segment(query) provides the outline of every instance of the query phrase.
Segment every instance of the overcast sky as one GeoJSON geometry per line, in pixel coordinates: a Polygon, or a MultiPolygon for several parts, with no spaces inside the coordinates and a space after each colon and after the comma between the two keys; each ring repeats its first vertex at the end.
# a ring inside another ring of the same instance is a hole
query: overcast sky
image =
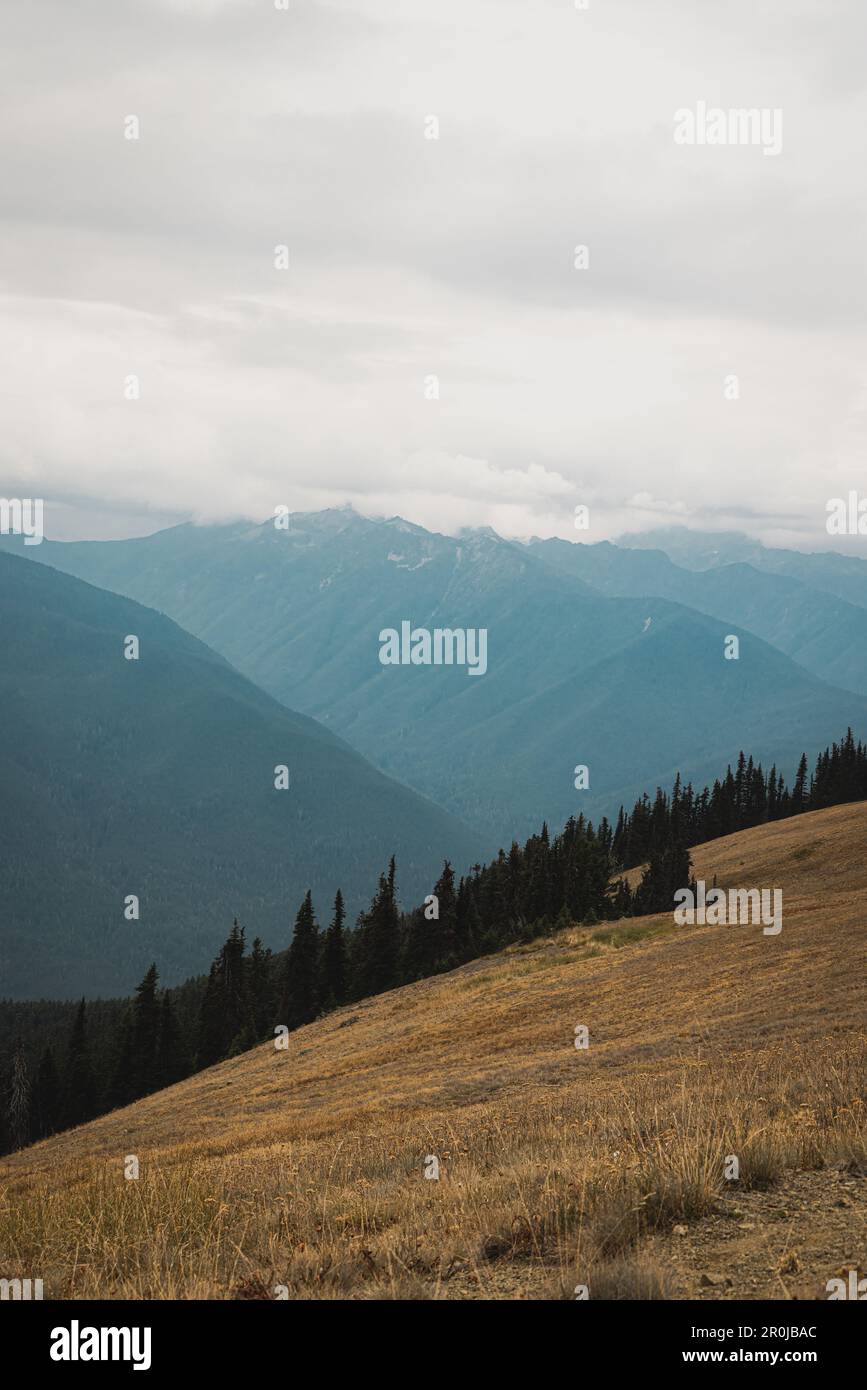
{"type": "Polygon", "coordinates": [[[46,497],[46,533],[57,538],[141,534],[182,519],[266,518],[279,503],[300,511],[350,502],[369,515],[398,514],[440,531],[487,523],[506,535],[552,534],[592,540],[680,520],[702,527],[741,529],[776,543],[825,544],[825,500],[867,485],[867,372],[865,0],[590,0],[586,11],[565,0],[289,0],[286,12],[269,0],[4,0],[0,12],[0,292],[0,495],[46,497]],[[782,110],[782,147],[676,145],[673,113],[698,104],[782,110]],[[592,531],[575,536],[575,504],[590,505],[592,531]],[[289,270],[274,269],[274,246],[287,245],[289,270]],[[574,268],[577,244],[589,246],[589,269],[574,268]],[[125,380],[139,377],[140,400],[124,399],[125,380]],[[139,118],[139,140],[124,138],[129,115],[139,118]],[[726,399],[725,378],[738,376],[739,399],[726,399]],[[425,380],[439,378],[439,400],[425,399],[425,380]],[[438,118],[439,140],[425,139],[427,117],[438,118]]]}

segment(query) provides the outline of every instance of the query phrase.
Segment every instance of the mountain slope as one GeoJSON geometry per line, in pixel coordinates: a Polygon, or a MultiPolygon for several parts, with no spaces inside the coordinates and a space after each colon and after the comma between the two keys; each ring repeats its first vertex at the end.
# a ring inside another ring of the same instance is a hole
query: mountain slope
{"type": "MultiPolygon", "coordinates": [[[[746,628],[824,681],[867,695],[867,608],[847,601],[788,574],[762,570],[741,561],[696,571],[678,566],[661,551],[620,548],[605,541],[590,546],[552,539],[531,542],[531,552],[562,572],[572,574],[607,595],[623,597],[655,596],[667,598],[713,617],[746,628]]],[[[862,580],[864,600],[867,604],[867,569],[862,580]]]]}
{"type": "Polygon", "coordinates": [[[411,903],[428,892],[446,854],[463,867],[478,856],[479,843],[458,820],[375,770],[355,751],[310,718],[291,712],[249,683],[212,651],[157,613],[39,565],[0,554],[0,630],[3,634],[0,713],[4,735],[0,757],[2,869],[0,883],[0,994],[15,997],[128,992],[155,958],[167,983],[206,968],[234,915],[276,948],[288,943],[296,909],[309,885],[323,916],[338,885],[343,887],[352,911],[368,901],[391,853],[397,854],[400,888],[411,903]],[[125,921],[124,900],[130,894],[141,898],[141,921],[125,921]],[[140,660],[124,660],[124,639],[139,636],[140,660]],[[289,767],[290,789],[275,790],[275,767],[289,767]]]}
{"type": "Polygon", "coordinates": [[[743,747],[792,776],[801,752],[825,746],[851,725],[867,724],[867,699],[823,683],[728,617],[725,622],[664,598],[607,597],[572,574],[559,573],[530,549],[482,531],[446,538],[400,520],[373,522],[347,510],[292,516],[289,531],[264,526],[179,527],[139,541],[32,546],[27,556],[45,560],[164,610],[284,703],[322,720],[383,769],[483,829],[489,854],[547,820],[557,826],[574,813],[617,815],[618,805],[673,779],[678,769],[698,783],[716,777],[743,747]],[[383,667],[379,660],[379,632],[407,620],[419,627],[488,629],[488,672],[474,678],[458,667],[383,667]],[[732,631],[741,637],[740,661],[723,660],[724,637],[732,631]],[[589,766],[590,790],[576,791],[574,769],[589,766]]]}
{"type": "MultiPolygon", "coordinates": [[[[52,1268],[47,1296],[158,1297],[268,1296],[279,1282],[295,1297],[571,1295],[579,1279],[598,1297],[614,1275],[647,1291],[668,1277],[644,1252],[676,1222],[694,1223],[787,1172],[863,1161],[864,1048],[867,887],[867,805],[861,802],[746,831],[693,850],[695,873],[724,887],[776,885],[783,890],[783,932],[768,938],[756,927],[675,927],[670,915],[572,930],[341,1010],[291,1035],[285,1052],[268,1043],[148,1099],[0,1161],[8,1201],[0,1215],[0,1242],[10,1271],[52,1268]],[[122,1155],[141,1158],[140,1183],[124,1182],[122,1155]],[[727,1184],[722,1163],[733,1152],[740,1157],[741,1181],[727,1184]],[[590,1029],[587,1050],[574,1047],[578,1023],[590,1029]],[[424,1180],[430,1155],[441,1165],[437,1181],[424,1180]],[[115,1259],[121,1229],[127,1258],[115,1259]]],[[[769,1241],[769,1297],[813,1296],[838,1269],[816,1264],[782,1285],[769,1241]]],[[[817,1230],[808,1210],[786,1225],[787,1251],[817,1230]]],[[[697,1296],[700,1265],[694,1287],[673,1288],[673,1296],[697,1296]]]]}

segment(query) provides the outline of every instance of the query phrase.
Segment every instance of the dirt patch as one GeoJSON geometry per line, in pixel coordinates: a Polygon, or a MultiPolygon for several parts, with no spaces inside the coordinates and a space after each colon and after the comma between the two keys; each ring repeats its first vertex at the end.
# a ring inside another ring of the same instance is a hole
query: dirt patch
{"type": "Polygon", "coordinates": [[[744,1299],[827,1299],[826,1281],[837,1276],[846,1279],[849,1268],[859,1268],[861,1278],[867,1269],[867,1177],[840,1168],[789,1174],[767,1191],[736,1192],[721,1199],[717,1213],[686,1227],[686,1234],[671,1234],[655,1242],[657,1258],[671,1270],[680,1298],[707,1300],[744,1299]]]}

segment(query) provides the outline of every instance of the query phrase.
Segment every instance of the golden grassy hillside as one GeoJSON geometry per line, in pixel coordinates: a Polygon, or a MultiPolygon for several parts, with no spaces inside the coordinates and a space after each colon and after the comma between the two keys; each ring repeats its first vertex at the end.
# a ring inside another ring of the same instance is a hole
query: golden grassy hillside
{"type": "Polygon", "coordinates": [[[573,1297],[576,1284],[589,1285],[590,1297],[815,1296],[844,1260],[865,1260],[844,1232],[867,1229],[867,1149],[864,1141],[867,902],[867,805],[859,803],[740,833],[693,851],[695,875],[729,886],[781,887],[784,895],[783,931],[767,938],[758,926],[676,927],[670,915],[571,930],[340,1011],[291,1035],[285,1052],[267,1044],[141,1102],[0,1161],[0,1274],[43,1277],[46,1297],[273,1297],[277,1285],[296,1297],[573,1297]],[[140,1179],[124,1179],[125,1155],[140,1159],[140,1179]],[[724,1176],[729,1154],[740,1160],[739,1182],[724,1176]],[[764,1240],[775,1202],[784,1224],[764,1240]],[[589,1048],[575,1048],[577,1025],[589,1028],[589,1048]],[[426,1157],[439,1160],[439,1180],[425,1178],[426,1157]]]}

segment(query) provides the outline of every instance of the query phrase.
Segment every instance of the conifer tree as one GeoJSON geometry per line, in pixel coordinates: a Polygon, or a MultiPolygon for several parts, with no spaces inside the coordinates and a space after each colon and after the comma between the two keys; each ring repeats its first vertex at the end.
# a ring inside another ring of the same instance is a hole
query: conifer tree
{"type": "Polygon", "coordinates": [[[188,1074],[189,1066],[170,993],[165,990],[159,1008],[159,1026],[155,1065],[156,1088],[162,1088],[170,1086],[181,1080],[188,1074]]]}
{"type": "Polygon", "coordinates": [[[63,1123],[66,1128],[83,1124],[95,1114],[95,1084],[88,1035],[85,1001],[82,997],[77,1010],[70,1039],[63,1081],[64,1104],[63,1123]]]}
{"type": "Polygon", "coordinates": [[[51,1044],[47,1043],[44,1049],[37,1070],[32,1099],[32,1133],[35,1140],[50,1136],[59,1128],[61,1115],[61,1085],[60,1076],[51,1044]]]}
{"type": "Polygon", "coordinates": [[[338,889],[335,897],[333,918],[326,932],[322,951],[320,985],[320,998],[324,1007],[329,1008],[337,1007],[345,1002],[347,997],[347,950],[344,926],[345,920],[345,910],[342,892],[338,889]]]}
{"type": "Polygon", "coordinates": [[[309,889],[296,917],[293,939],[287,954],[283,990],[283,1016],[281,1020],[292,1030],[316,1019],[319,1007],[318,992],[319,932],[314,913],[311,893],[309,889]]]}
{"type": "Polygon", "coordinates": [[[658,849],[652,856],[634,898],[634,911],[640,915],[674,910],[674,895],[681,888],[695,888],[690,876],[690,858],[688,850],[682,841],[671,841],[658,849]]]}
{"type": "Polygon", "coordinates": [[[618,919],[631,915],[633,911],[633,895],[625,878],[620,878],[616,883],[611,894],[611,914],[613,918],[618,919]]]}
{"type": "Polygon", "coordinates": [[[271,950],[264,947],[260,938],[256,937],[253,942],[248,965],[249,995],[249,1005],[252,1024],[253,1041],[260,1041],[268,1034],[273,1023],[274,1005],[273,1006],[272,957],[271,950]]]}
{"type": "Polygon", "coordinates": [[[466,961],[473,959],[480,953],[482,947],[483,927],[472,882],[461,877],[457,897],[458,941],[461,960],[466,961]]]}
{"type": "Polygon", "coordinates": [[[434,962],[436,971],[446,971],[452,969],[460,963],[462,956],[458,936],[457,896],[455,889],[455,875],[450,863],[446,860],[434,890],[438,903],[439,913],[438,920],[428,924],[432,929],[435,943],[434,962]]]}
{"type": "Polygon", "coordinates": [[[211,966],[200,1009],[196,1055],[198,1068],[210,1066],[235,1051],[241,1050],[255,1041],[249,996],[247,963],[245,959],[245,932],[235,920],[229,936],[211,966]]]}
{"type": "Polygon", "coordinates": [[[225,1002],[223,950],[210,967],[199,1015],[196,1061],[198,1071],[221,1060],[225,1052],[225,1002]]]}
{"type": "Polygon", "coordinates": [[[159,1008],[156,995],[158,979],[156,964],[152,963],[136,990],[136,995],[133,1007],[132,1050],[132,1098],[138,1098],[151,1093],[157,1087],[157,1050],[159,1031],[159,1008]]]}
{"type": "Polygon", "coordinates": [[[805,809],[807,800],[806,781],[808,773],[807,754],[803,754],[800,760],[791,797],[791,813],[795,815],[800,813],[805,809]]]}
{"type": "Polygon", "coordinates": [[[404,924],[402,956],[400,978],[405,983],[410,983],[429,976],[435,973],[436,943],[435,931],[438,924],[433,914],[439,910],[437,905],[426,901],[425,905],[414,909],[408,916],[404,924]]]}
{"type": "Polygon", "coordinates": [[[245,931],[235,918],[231,932],[223,948],[222,955],[224,1023],[223,1028],[224,1052],[228,1052],[234,1044],[235,1048],[247,1036],[249,1045],[252,1041],[250,1009],[247,988],[248,979],[244,957],[246,948],[245,931]]]}
{"type": "Polygon", "coordinates": [[[400,982],[400,953],[401,941],[400,920],[395,897],[395,860],[391,858],[388,875],[380,875],[378,890],[368,911],[360,917],[356,937],[353,963],[354,967],[353,994],[357,998],[376,994],[392,988],[400,982]]]}
{"type": "Polygon", "coordinates": [[[103,1100],[103,1109],[111,1110],[123,1107],[136,1098],[135,1087],[135,1067],[133,1037],[134,1026],[132,1008],[128,1007],[121,1024],[107,1085],[103,1100]]]}

